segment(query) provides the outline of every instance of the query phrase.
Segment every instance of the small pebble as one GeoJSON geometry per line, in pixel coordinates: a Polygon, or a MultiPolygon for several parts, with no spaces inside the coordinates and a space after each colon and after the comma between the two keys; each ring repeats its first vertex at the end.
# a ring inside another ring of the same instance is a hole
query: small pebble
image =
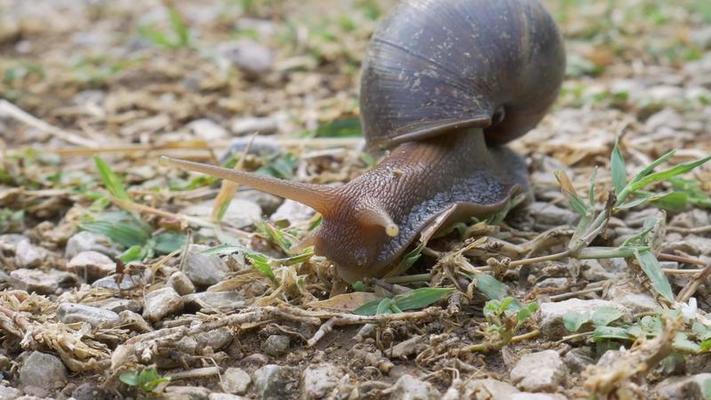
{"type": "Polygon", "coordinates": [[[67,269],[83,278],[90,283],[114,273],[116,270],[116,263],[112,261],[109,257],[104,254],[94,251],[84,251],[73,257],[67,264],[67,269]]]}
{"type": "Polygon", "coordinates": [[[176,271],[169,277],[168,281],[168,285],[174,289],[179,295],[183,296],[188,294],[195,293],[196,289],[193,283],[186,274],[181,271],[176,271]]]}
{"type": "Polygon", "coordinates": [[[32,392],[32,394],[39,396],[46,396],[63,387],[67,381],[67,371],[61,360],[57,357],[50,354],[34,351],[25,359],[19,370],[19,381],[26,393],[32,392]]]}
{"type": "Polygon", "coordinates": [[[120,321],[119,315],[115,312],[100,308],[81,304],[61,303],[57,309],[57,319],[62,322],[68,324],[79,322],[84,322],[88,323],[94,327],[104,326],[105,327],[114,325],[120,321]]]}
{"type": "Polygon", "coordinates": [[[553,350],[547,350],[539,352],[526,354],[519,360],[511,371],[511,381],[521,389],[528,391],[537,392],[541,391],[550,392],[557,390],[564,381],[567,375],[567,370],[559,354],[553,350]]]}
{"type": "Polygon", "coordinates": [[[152,322],[158,321],[171,314],[179,313],[183,307],[183,300],[173,288],[166,287],[146,294],[144,301],[144,306],[143,317],[152,322]]]}
{"type": "Polygon", "coordinates": [[[290,340],[289,336],[283,335],[270,335],[262,344],[261,349],[267,354],[275,357],[280,356],[284,354],[289,350],[290,340]]]}
{"type": "Polygon", "coordinates": [[[246,393],[248,388],[252,381],[250,375],[242,369],[232,367],[234,368],[229,368],[223,373],[222,377],[221,388],[228,393],[241,395],[246,393]]]}

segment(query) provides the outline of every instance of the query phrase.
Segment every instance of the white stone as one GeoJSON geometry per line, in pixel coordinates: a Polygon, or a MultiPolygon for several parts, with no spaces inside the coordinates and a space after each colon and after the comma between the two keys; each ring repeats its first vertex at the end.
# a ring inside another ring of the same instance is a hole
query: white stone
{"type": "Polygon", "coordinates": [[[155,322],[160,320],[168,315],[177,313],[183,309],[183,300],[173,288],[166,287],[146,294],[144,302],[144,306],[143,317],[150,321],[155,322]]]}
{"type": "Polygon", "coordinates": [[[532,353],[522,356],[511,372],[511,379],[520,389],[535,392],[543,391],[548,392],[553,392],[558,389],[566,377],[567,371],[565,366],[559,354],[553,350],[547,350],[539,352],[532,353]]]}

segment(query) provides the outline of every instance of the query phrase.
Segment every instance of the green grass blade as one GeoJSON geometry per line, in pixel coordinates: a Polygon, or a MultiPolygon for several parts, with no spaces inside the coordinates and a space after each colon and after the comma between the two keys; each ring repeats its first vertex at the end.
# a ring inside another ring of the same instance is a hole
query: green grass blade
{"type": "Polygon", "coordinates": [[[595,203],[596,185],[596,183],[597,174],[598,170],[597,167],[595,167],[592,174],[591,175],[588,194],[588,204],[591,208],[595,203]]]}
{"type": "Polygon", "coordinates": [[[175,232],[165,232],[160,234],[159,234],[154,237],[155,243],[153,249],[157,252],[161,254],[168,254],[173,252],[183,247],[185,243],[186,235],[175,232]]]}
{"type": "Polygon", "coordinates": [[[361,315],[365,315],[369,316],[376,315],[378,308],[380,304],[384,299],[378,299],[366,303],[354,310],[352,314],[361,315]]]}
{"type": "Polygon", "coordinates": [[[653,183],[665,181],[682,174],[689,172],[711,160],[711,156],[710,156],[697,160],[680,164],[662,171],[650,174],[632,183],[630,187],[631,191],[635,191],[640,190],[653,183]]]}
{"type": "Polygon", "coordinates": [[[169,39],[166,34],[160,31],[148,26],[139,26],[139,35],[156,46],[166,48],[171,48],[175,47],[175,43],[169,39]]]}
{"type": "Polygon", "coordinates": [[[563,316],[563,323],[565,328],[569,331],[574,333],[578,331],[583,325],[591,320],[591,312],[569,312],[563,316]]]}
{"type": "Polygon", "coordinates": [[[533,302],[526,305],[520,309],[517,313],[517,323],[520,324],[524,322],[528,319],[537,311],[538,311],[539,307],[538,303],[533,302]]]}
{"type": "Polygon", "coordinates": [[[138,377],[138,372],[134,371],[123,372],[119,377],[119,380],[125,384],[129,386],[135,387],[138,386],[139,382],[138,377]]]}
{"type": "Polygon", "coordinates": [[[114,242],[126,248],[137,245],[142,246],[149,238],[148,233],[142,229],[134,225],[127,223],[119,223],[98,220],[80,224],[80,228],[87,231],[107,236],[114,242]]]}
{"type": "Polygon", "coordinates": [[[686,208],[690,202],[689,195],[685,192],[673,191],[675,192],[671,192],[663,193],[653,196],[651,200],[652,204],[659,208],[671,211],[680,211],[686,208]]]}
{"type": "Polygon", "coordinates": [[[639,250],[635,252],[635,256],[641,267],[644,272],[650,280],[654,289],[668,301],[673,302],[674,298],[671,286],[666,276],[663,272],[660,264],[654,255],[650,250],[639,250]]]}
{"type": "Polygon", "coordinates": [[[130,247],[126,250],[118,257],[123,263],[127,264],[134,261],[140,261],[144,259],[146,255],[146,252],[143,246],[139,245],[135,245],[130,247]]]}
{"type": "Polygon", "coordinates": [[[176,36],[177,40],[174,44],[178,47],[187,47],[190,43],[190,30],[184,18],[176,8],[172,7],[168,10],[169,14],[170,24],[176,36]]]}
{"type": "Polygon", "coordinates": [[[577,213],[584,216],[588,213],[588,208],[578,195],[570,179],[564,171],[560,170],[555,172],[555,176],[561,187],[561,190],[568,200],[571,208],[577,213]]]}
{"type": "Polygon", "coordinates": [[[420,309],[428,306],[440,300],[455,290],[452,288],[419,288],[395,297],[394,302],[399,309],[404,310],[420,309]]]}
{"type": "Polygon", "coordinates": [[[702,348],[701,348],[700,344],[690,339],[687,333],[683,332],[677,332],[674,338],[672,343],[672,347],[676,350],[681,352],[695,354],[700,352],[702,348]]]}
{"type": "Polygon", "coordinates": [[[624,314],[620,310],[615,307],[609,306],[610,307],[601,307],[595,310],[592,315],[591,318],[594,326],[606,326],[622,317],[624,314]]]}
{"type": "Polygon", "coordinates": [[[629,340],[630,336],[627,332],[627,328],[608,326],[599,326],[595,328],[592,336],[595,341],[606,340],[629,340]]]}
{"type": "Polygon", "coordinates": [[[392,308],[393,304],[393,303],[392,299],[387,298],[383,298],[379,303],[376,310],[376,315],[388,314],[392,314],[393,312],[392,308]]]}
{"type": "Polygon", "coordinates": [[[626,172],[625,163],[617,142],[612,151],[610,164],[611,170],[612,181],[616,195],[620,194],[627,184],[626,172]]]}
{"type": "Polygon", "coordinates": [[[476,282],[475,284],[477,289],[489,299],[500,300],[504,298],[508,293],[507,286],[490,275],[483,273],[477,273],[473,278],[476,282]]]}
{"type": "Polygon", "coordinates": [[[245,253],[245,257],[249,260],[252,265],[259,273],[268,278],[273,282],[277,282],[276,276],[275,276],[271,266],[270,259],[266,256],[262,254],[254,252],[248,252],[250,253],[245,253]]]}
{"type": "Polygon", "coordinates": [[[120,200],[130,200],[130,199],[120,178],[116,175],[105,161],[99,157],[94,157],[95,164],[106,189],[110,192],[112,196],[120,200]]]}
{"type": "Polygon", "coordinates": [[[675,154],[676,150],[670,150],[644,168],[632,179],[630,183],[634,183],[637,182],[646,176],[653,172],[656,167],[669,159],[675,154]]]}

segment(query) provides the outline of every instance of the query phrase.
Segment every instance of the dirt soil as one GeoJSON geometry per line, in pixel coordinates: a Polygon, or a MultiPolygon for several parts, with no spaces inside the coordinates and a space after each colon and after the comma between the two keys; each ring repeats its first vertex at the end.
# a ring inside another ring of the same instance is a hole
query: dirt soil
{"type": "Polygon", "coordinates": [[[188,0],[140,1],[0,0],[0,398],[335,399],[565,399],[711,398],[711,163],[706,163],[711,153],[711,6],[705,0],[546,0],[566,40],[567,74],[557,103],[537,128],[509,145],[527,160],[532,198],[505,214],[465,222],[410,253],[402,263],[412,264],[405,274],[350,284],[340,280],[331,262],[298,245],[319,225],[321,216],[295,202],[244,188],[231,188],[215,178],[184,172],[158,161],[162,155],[224,165],[295,181],[341,185],[375,166],[381,154],[366,154],[358,117],[359,72],[370,35],[395,2],[383,0],[188,0]],[[214,218],[222,203],[224,216],[214,218]]]}

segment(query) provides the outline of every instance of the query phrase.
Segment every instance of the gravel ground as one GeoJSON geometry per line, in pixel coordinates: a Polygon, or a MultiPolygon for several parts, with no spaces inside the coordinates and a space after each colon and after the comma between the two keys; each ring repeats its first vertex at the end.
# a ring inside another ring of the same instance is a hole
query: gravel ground
{"type": "Polygon", "coordinates": [[[373,166],[378,156],[364,153],[358,118],[358,74],[370,33],[395,1],[363,0],[318,1],[236,0],[130,1],[0,0],[0,399],[32,398],[301,399],[711,399],[711,166],[702,162],[711,152],[711,6],[704,0],[673,2],[654,0],[550,0],[545,2],[564,34],[568,56],[567,76],[556,105],[538,127],[510,145],[527,159],[534,199],[500,220],[471,221],[419,248],[406,275],[346,284],[328,260],[296,247],[321,220],[312,210],[288,200],[240,188],[218,225],[212,216],[220,181],[159,164],[160,155],[231,164],[280,178],[315,183],[345,183],[373,166]],[[615,186],[625,174],[630,179],[663,155],[655,171],[685,172],[659,174],[643,189],[635,188],[626,203],[615,186]]]}

